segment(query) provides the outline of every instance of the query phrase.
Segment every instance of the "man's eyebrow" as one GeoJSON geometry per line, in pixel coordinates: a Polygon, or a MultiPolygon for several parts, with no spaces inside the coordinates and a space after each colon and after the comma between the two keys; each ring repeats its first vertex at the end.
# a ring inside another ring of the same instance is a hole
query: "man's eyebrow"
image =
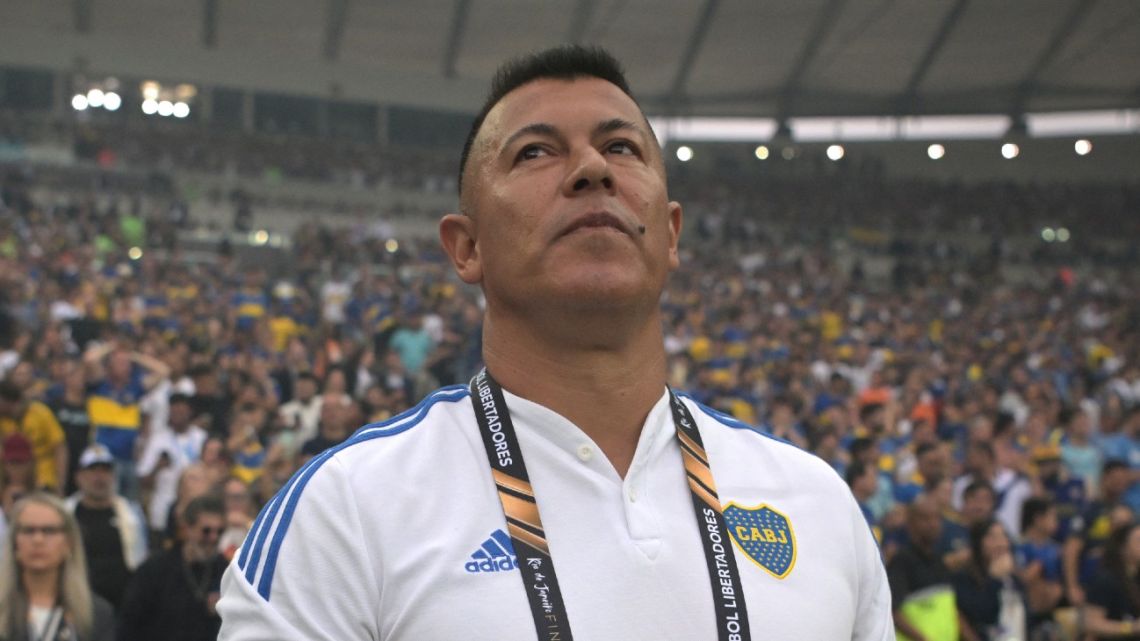
{"type": "Polygon", "coordinates": [[[614,118],[601,122],[594,130],[595,135],[600,134],[610,133],[623,130],[633,130],[640,134],[645,135],[643,129],[633,122],[620,118],[614,118]]]}
{"type": "Polygon", "coordinates": [[[516,131],[507,138],[501,146],[501,149],[507,149],[518,139],[528,135],[549,136],[553,137],[558,135],[558,131],[556,127],[547,123],[533,123],[525,126],[516,131]]]}
{"type": "MultiPolygon", "coordinates": [[[[548,123],[537,122],[529,124],[519,129],[512,134],[503,142],[501,149],[507,149],[519,138],[529,135],[556,137],[560,135],[558,128],[548,123]]],[[[648,134],[634,122],[621,118],[613,118],[601,122],[594,129],[593,134],[597,135],[611,133],[617,131],[629,130],[634,131],[644,136],[648,134]]]]}

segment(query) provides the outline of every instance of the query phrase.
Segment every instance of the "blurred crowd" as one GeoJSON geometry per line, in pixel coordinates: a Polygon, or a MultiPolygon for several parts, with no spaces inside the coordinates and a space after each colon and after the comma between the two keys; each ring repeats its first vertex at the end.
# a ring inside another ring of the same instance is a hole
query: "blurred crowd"
{"type": "MultiPolygon", "coordinates": [[[[1107,243],[1135,238],[1137,189],[897,184],[878,177],[822,178],[812,190],[802,181],[714,187],[719,177],[678,175],[672,196],[688,205],[682,264],[662,299],[669,383],[719,411],[819,455],[846,479],[882,547],[896,604],[920,590],[927,575],[945,570],[957,589],[963,639],[996,639],[1009,593],[1017,594],[1034,639],[1060,639],[1081,624],[1097,635],[1140,617],[1140,535],[1135,535],[1140,492],[1140,274],[1093,257],[1097,231],[1115,216],[1133,221],[1101,235],[1107,243]],[[1072,247],[1064,260],[995,247],[990,239],[1034,228],[1041,211],[1067,225],[1088,221],[1089,244],[1072,247]],[[945,223],[948,229],[982,235],[981,244],[921,236],[945,223]],[[877,221],[896,234],[876,240],[842,232],[877,221]],[[1016,278],[1002,268],[1015,259],[1027,267],[1016,278]],[[879,274],[868,265],[883,259],[892,267],[879,274]],[[792,232],[771,234],[769,220],[792,232]]],[[[306,460],[345,440],[357,427],[394,417],[437,386],[466,382],[481,366],[481,294],[455,279],[435,243],[313,223],[303,226],[276,258],[222,243],[207,259],[184,252],[179,238],[189,216],[131,206],[130,199],[75,197],[36,201],[34,174],[12,173],[0,185],[0,489],[7,542],[20,532],[18,500],[39,490],[60,497],[82,533],[91,587],[117,611],[123,638],[176,638],[155,630],[189,615],[185,638],[209,638],[220,569],[241,543],[258,511],[306,460]]]]}

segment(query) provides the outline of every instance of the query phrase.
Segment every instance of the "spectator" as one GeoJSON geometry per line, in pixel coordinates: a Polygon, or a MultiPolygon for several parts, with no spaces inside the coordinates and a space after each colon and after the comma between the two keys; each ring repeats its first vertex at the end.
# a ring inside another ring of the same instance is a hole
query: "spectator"
{"type": "Polygon", "coordinates": [[[875,493],[878,485],[878,469],[865,465],[861,460],[853,460],[846,469],[846,481],[878,543],[882,541],[882,531],[870,508],[868,503],[875,493]]]}
{"type": "Polygon", "coordinates": [[[958,637],[958,619],[954,593],[950,585],[950,573],[934,549],[941,532],[941,516],[934,501],[925,495],[920,495],[907,508],[908,543],[889,561],[887,568],[896,632],[909,638],[930,641],[956,641],[958,637]]]}
{"type": "Polygon", "coordinates": [[[35,490],[37,485],[31,445],[22,434],[14,434],[4,439],[0,453],[0,539],[6,533],[11,512],[15,503],[25,495],[35,490]]]}
{"type": "Polygon", "coordinates": [[[1057,510],[1049,499],[1035,497],[1025,501],[1022,517],[1022,541],[1016,548],[1016,559],[1019,579],[1024,587],[1030,619],[1030,628],[1038,628],[1050,621],[1064,594],[1062,579],[1061,549],[1054,536],[1058,526],[1057,510]]]}
{"type": "Polygon", "coordinates": [[[74,516],[82,533],[92,590],[118,609],[131,574],[145,560],[147,553],[147,539],[146,522],[140,509],[134,504],[114,491],[114,458],[104,445],[92,444],[81,454],[77,476],[78,492],[67,499],[66,507],[74,516]]]}
{"type": "Polygon", "coordinates": [[[221,622],[215,609],[219,594],[221,577],[226,563],[217,551],[219,538],[225,527],[224,507],[221,499],[213,496],[201,496],[189,502],[180,517],[180,544],[150,559],[141,566],[130,583],[120,614],[121,629],[119,641],[149,641],[157,638],[172,641],[215,641],[221,622]]]}
{"type": "Polygon", "coordinates": [[[1078,408],[1067,413],[1064,434],[1061,443],[1061,459],[1066,469],[1076,478],[1085,484],[1088,495],[1096,495],[1103,461],[1102,451],[1092,442],[1092,422],[1087,412],[1078,408]]]}
{"type": "Polygon", "coordinates": [[[1101,476],[1100,497],[1092,502],[1079,519],[1075,520],[1063,547],[1062,555],[1066,597],[1072,605],[1084,605],[1085,590],[1099,572],[1105,544],[1114,530],[1131,521],[1135,517],[1131,511],[1122,501],[1129,479],[1129,470],[1125,464],[1117,461],[1112,461],[1104,465],[1101,476]]]}
{"type": "Polygon", "coordinates": [[[60,424],[64,434],[68,455],[67,473],[64,488],[65,496],[75,492],[77,488],[74,477],[79,468],[78,463],[81,454],[91,442],[91,423],[87,407],[87,388],[86,373],[80,362],[68,361],[63,380],[56,394],[51,397],[49,406],[60,424]]]}
{"type": "Polygon", "coordinates": [[[303,443],[317,435],[321,411],[322,397],[318,395],[318,382],[315,376],[309,372],[302,372],[296,376],[294,383],[294,395],[292,400],[281,405],[279,409],[279,417],[285,429],[292,431],[299,443],[303,443]]]}
{"type": "Polygon", "coordinates": [[[1130,523],[1115,529],[1105,545],[1104,562],[1088,592],[1088,599],[1084,607],[1085,628],[1096,640],[1119,639],[1135,640],[1140,638],[1140,524],[1130,523]]]}
{"type": "Polygon", "coordinates": [[[0,381],[0,435],[7,436],[17,433],[23,434],[31,443],[35,463],[37,487],[59,494],[67,475],[68,454],[63,430],[49,408],[39,401],[30,401],[24,398],[24,392],[12,381],[0,381]]]}
{"type": "Polygon", "coordinates": [[[1052,444],[1041,444],[1032,449],[1032,458],[1037,468],[1037,478],[1039,489],[1036,493],[1044,495],[1051,498],[1056,509],[1059,525],[1053,537],[1061,543],[1067,538],[1075,520],[1080,518],[1086,508],[1088,492],[1086,485],[1081,479],[1071,477],[1068,470],[1062,462],[1060,447],[1052,444]]]}
{"type": "Polygon", "coordinates": [[[1025,640],[1027,636],[1025,608],[1020,590],[1014,579],[1015,566],[1009,537],[1001,523],[994,519],[972,525],[970,529],[970,560],[965,569],[955,573],[953,578],[955,597],[959,615],[960,634],[963,641],[988,641],[1025,640]]]}
{"type": "Polygon", "coordinates": [[[115,479],[117,491],[132,501],[140,497],[135,463],[137,442],[141,436],[145,439],[145,429],[139,404],[146,393],[169,376],[169,367],[161,361],[136,351],[129,351],[110,343],[98,346],[92,346],[84,355],[84,361],[90,372],[90,386],[87,402],[88,412],[95,431],[94,440],[107,448],[115,458],[115,479]]]}
{"type": "Polygon", "coordinates": [[[148,503],[149,526],[156,540],[166,528],[166,519],[170,509],[176,500],[178,481],[184,469],[200,460],[203,447],[208,437],[206,431],[192,422],[192,402],[190,397],[183,394],[175,394],[170,397],[167,424],[164,428],[149,439],[140,459],[138,468],[143,488],[150,491],[150,499],[148,503]]]}
{"type": "Polygon", "coordinates": [[[1026,478],[1013,469],[997,467],[994,449],[990,441],[972,441],[968,450],[966,465],[968,472],[957,479],[955,483],[955,506],[962,510],[964,490],[974,481],[983,481],[990,484],[994,492],[994,504],[995,516],[1001,521],[1007,532],[1019,532],[1022,504],[1032,493],[1032,487],[1026,478]]]}
{"type": "Polygon", "coordinates": [[[12,522],[0,553],[0,637],[13,640],[32,639],[39,641],[112,641],[115,637],[114,616],[111,605],[89,589],[80,529],[58,497],[36,492],[23,497],[14,507],[11,516],[12,522]]]}

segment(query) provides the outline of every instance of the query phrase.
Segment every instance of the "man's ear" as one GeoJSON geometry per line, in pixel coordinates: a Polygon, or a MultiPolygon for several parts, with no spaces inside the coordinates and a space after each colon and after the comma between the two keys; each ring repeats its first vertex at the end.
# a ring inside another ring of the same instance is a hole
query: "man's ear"
{"type": "Polygon", "coordinates": [[[678,202],[672,201],[668,203],[669,217],[670,243],[669,264],[672,269],[677,269],[680,264],[678,249],[680,237],[683,225],[683,216],[682,207],[678,202]]]}
{"type": "Polygon", "coordinates": [[[445,251],[450,259],[457,274],[466,284],[480,284],[482,279],[482,269],[479,251],[475,233],[475,221],[466,214],[446,214],[441,220],[439,226],[440,241],[445,251]]]}

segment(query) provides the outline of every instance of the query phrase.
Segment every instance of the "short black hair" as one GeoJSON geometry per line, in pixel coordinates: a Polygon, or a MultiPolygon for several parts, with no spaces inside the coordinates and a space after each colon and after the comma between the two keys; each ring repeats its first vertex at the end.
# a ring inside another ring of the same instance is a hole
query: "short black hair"
{"type": "Polygon", "coordinates": [[[472,124],[461,154],[458,177],[458,192],[462,194],[464,172],[475,139],[486,117],[496,104],[510,92],[533,81],[546,78],[553,79],[572,80],[583,77],[596,77],[611,83],[636,102],[620,64],[614,57],[602,48],[576,45],[566,45],[548,49],[510,60],[499,67],[493,78],[490,91],[481,109],[472,124]]]}
{"type": "Polygon", "coordinates": [[[996,502],[997,494],[993,486],[989,483],[983,480],[974,480],[965,489],[963,493],[963,498],[968,498],[980,491],[987,491],[996,502]]]}
{"type": "Polygon", "coordinates": [[[196,524],[202,514],[213,514],[225,516],[225,507],[222,498],[213,493],[193,498],[187,505],[182,512],[182,523],[188,526],[192,526],[196,524]]]}
{"type": "Polygon", "coordinates": [[[1020,527],[1023,535],[1032,526],[1036,519],[1047,513],[1054,507],[1053,502],[1049,499],[1041,497],[1031,497],[1025,501],[1022,507],[1022,511],[1020,527]]]}
{"type": "Polygon", "coordinates": [[[856,459],[850,462],[845,472],[845,480],[849,488],[871,468],[860,460],[856,459]]]}

